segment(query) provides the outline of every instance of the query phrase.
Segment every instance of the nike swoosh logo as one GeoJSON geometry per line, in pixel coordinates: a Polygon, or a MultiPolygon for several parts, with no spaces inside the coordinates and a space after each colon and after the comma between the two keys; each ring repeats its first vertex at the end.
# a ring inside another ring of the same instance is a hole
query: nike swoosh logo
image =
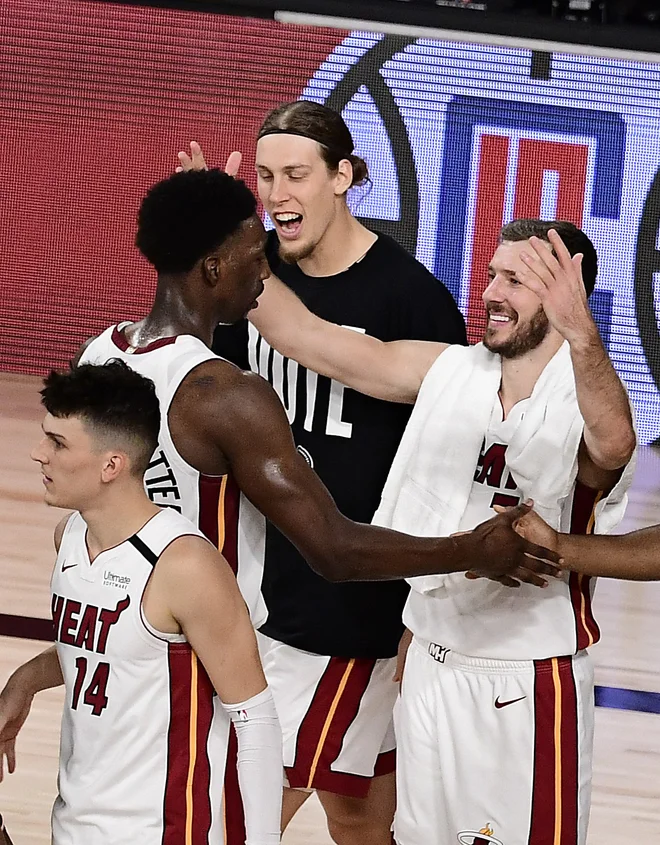
{"type": "Polygon", "coordinates": [[[62,571],[63,572],[67,571],[67,570],[77,566],[79,564],[75,563],[74,564],[64,565],[63,564],[61,572],[62,571]]]}
{"type": "Polygon", "coordinates": [[[526,695],[515,699],[502,702],[500,701],[498,696],[494,703],[496,709],[500,709],[509,705],[520,701],[526,698],[526,695]]]}

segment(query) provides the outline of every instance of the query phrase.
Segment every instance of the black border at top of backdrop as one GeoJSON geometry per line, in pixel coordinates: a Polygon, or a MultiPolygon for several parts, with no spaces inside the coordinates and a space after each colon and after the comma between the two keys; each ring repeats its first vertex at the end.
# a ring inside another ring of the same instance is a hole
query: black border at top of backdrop
{"type": "MultiPolygon", "coordinates": [[[[273,19],[276,12],[293,12],[362,20],[512,37],[660,54],[660,31],[653,27],[610,24],[570,22],[543,16],[530,16],[507,12],[508,0],[488,0],[489,8],[487,12],[435,6],[431,3],[402,2],[398,0],[93,0],[113,4],[200,11],[246,17],[273,19]]],[[[549,8],[552,0],[546,0],[549,8]]]]}

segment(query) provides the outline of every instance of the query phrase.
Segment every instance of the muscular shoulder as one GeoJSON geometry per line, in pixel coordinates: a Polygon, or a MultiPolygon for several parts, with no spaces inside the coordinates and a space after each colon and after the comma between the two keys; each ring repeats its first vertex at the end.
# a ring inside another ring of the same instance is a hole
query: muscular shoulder
{"type": "Polygon", "coordinates": [[[224,589],[235,587],[235,578],[225,558],[209,541],[198,535],[185,535],[177,538],[164,550],[158,561],[157,570],[160,583],[167,586],[171,594],[180,596],[184,593],[190,596],[204,594],[205,587],[212,589],[215,585],[224,584],[224,589]]]}
{"type": "Polygon", "coordinates": [[[172,411],[178,423],[185,422],[185,430],[192,435],[197,434],[200,441],[213,444],[226,455],[225,446],[239,434],[242,426],[258,424],[260,429],[264,429],[270,419],[279,418],[282,413],[281,403],[272,387],[259,375],[240,369],[229,362],[221,359],[213,359],[198,366],[186,377],[177,391],[170,415],[170,423],[172,427],[172,411]]]}
{"type": "Polygon", "coordinates": [[[269,385],[259,376],[251,372],[243,370],[225,359],[215,358],[198,365],[183,380],[176,394],[176,401],[192,410],[196,408],[206,411],[211,406],[216,407],[253,395],[257,396],[269,392],[269,385]]]}

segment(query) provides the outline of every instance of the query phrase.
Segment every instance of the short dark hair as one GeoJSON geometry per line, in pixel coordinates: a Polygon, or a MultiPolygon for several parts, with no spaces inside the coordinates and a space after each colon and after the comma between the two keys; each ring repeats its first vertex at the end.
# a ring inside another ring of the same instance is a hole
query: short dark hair
{"type": "Polygon", "coordinates": [[[135,244],[143,255],[159,273],[177,273],[190,271],[197,262],[218,247],[248,219],[256,212],[256,199],[245,183],[217,169],[176,173],[151,187],[141,203],[135,244]]]}
{"type": "Polygon", "coordinates": [[[119,360],[113,360],[105,364],[82,364],[65,372],[51,371],[44,381],[44,387],[41,391],[42,404],[51,415],[58,418],[79,417],[94,436],[122,446],[131,459],[133,474],[142,476],[157,448],[160,425],[160,408],[153,381],[141,375],[119,360]]]}
{"type": "Polygon", "coordinates": [[[320,153],[328,168],[332,172],[336,171],[341,160],[346,159],[351,162],[353,169],[352,187],[361,185],[369,181],[368,167],[363,158],[353,154],[354,142],[350,131],[340,113],[313,101],[300,100],[283,104],[269,112],[263,122],[258,134],[258,139],[270,134],[286,133],[295,134],[315,140],[320,146],[320,153]]]}
{"type": "Polygon", "coordinates": [[[598,260],[596,251],[592,242],[584,232],[572,223],[565,221],[546,221],[532,218],[513,220],[502,228],[500,235],[500,242],[528,240],[532,235],[548,242],[548,232],[552,229],[556,230],[565,244],[571,256],[583,253],[582,270],[583,280],[588,298],[594,289],[598,270],[598,260]]]}

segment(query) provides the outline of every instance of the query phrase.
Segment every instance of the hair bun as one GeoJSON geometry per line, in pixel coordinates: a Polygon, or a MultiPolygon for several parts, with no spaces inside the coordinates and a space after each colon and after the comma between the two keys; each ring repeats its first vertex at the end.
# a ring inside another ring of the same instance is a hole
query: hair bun
{"type": "Polygon", "coordinates": [[[348,158],[352,165],[353,169],[353,178],[351,187],[364,185],[363,184],[369,180],[369,175],[367,163],[364,159],[356,155],[351,154],[348,158]]]}

